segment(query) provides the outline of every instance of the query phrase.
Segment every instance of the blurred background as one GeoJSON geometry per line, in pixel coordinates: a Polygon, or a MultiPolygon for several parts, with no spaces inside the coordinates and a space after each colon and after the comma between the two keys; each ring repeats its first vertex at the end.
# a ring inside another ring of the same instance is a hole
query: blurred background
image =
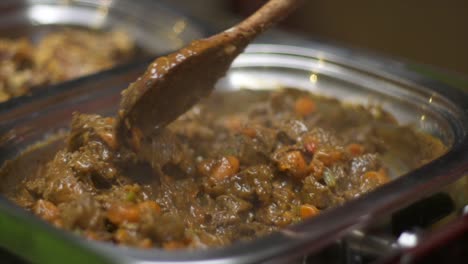
{"type": "MultiPolygon", "coordinates": [[[[468,76],[468,0],[414,0],[410,1],[400,0],[387,1],[365,0],[344,1],[340,0],[305,0],[305,5],[287,20],[282,26],[288,30],[301,33],[308,37],[342,46],[356,48],[379,53],[399,59],[404,59],[462,74],[468,76]]],[[[266,1],[262,0],[199,0],[195,1],[181,0],[164,0],[167,2],[189,11],[206,23],[219,24],[224,21],[229,24],[228,16],[246,16],[266,1]]]]}

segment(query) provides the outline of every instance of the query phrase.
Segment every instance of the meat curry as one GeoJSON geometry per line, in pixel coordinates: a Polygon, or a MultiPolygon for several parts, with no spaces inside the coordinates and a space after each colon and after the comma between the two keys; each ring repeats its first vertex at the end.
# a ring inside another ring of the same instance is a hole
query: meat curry
{"type": "MultiPolygon", "coordinates": [[[[443,153],[446,149],[439,141],[410,127],[398,125],[394,117],[379,107],[348,104],[292,88],[271,91],[257,91],[245,90],[217,93],[203,100],[156,135],[138,142],[138,154],[117,142],[114,135],[114,118],[90,114],[75,113],[63,148],[57,151],[49,161],[42,164],[6,194],[8,198],[58,228],[66,229],[89,239],[142,248],[158,247],[168,249],[216,247],[256,238],[322,213],[387,183],[393,176],[391,165],[384,162],[384,157],[389,153],[396,153],[412,169],[418,167],[443,153]]],[[[3,165],[0,179],[11,172],[15,161],[3,165]]]]}

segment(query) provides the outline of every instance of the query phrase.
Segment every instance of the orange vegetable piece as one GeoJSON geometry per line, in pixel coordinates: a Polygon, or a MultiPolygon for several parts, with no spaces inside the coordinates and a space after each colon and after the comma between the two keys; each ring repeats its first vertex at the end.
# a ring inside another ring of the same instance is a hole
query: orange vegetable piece
{"type": "Polygon", "coordinates": [[[388,176],[386,175],[385,171],[381,170],[379,171],[370,171],[365,173],[364,176],[366,179],[373,180],[377,180],[379,184],[387,183],[389,180],[388,176]]]}
{"type": "Polygon", "coordinates": [[[340,151],[336,150],[331,150],[327,151],[323,150],[324,151],[321,151],[316,154],[316,158],[322,162],[323,162],[323,164],[327,166],[331,165],[337,161],[339,161],[343,156],[343,155],[340,151]]]}
{"type": "Polygon", "coordinates": [[[358,156],[363,154],[364,152],[364,146],[360,144],[355,143],[351,143],[346,147],[346,151],[352,155],[353,156],[358,156]]]}
{"type": "Polygon", "coordinates": [[[144,201],[138,204],[138,208],[140,211],[141,212],[146,210],[154,212],[158,214],[161,212],[161,208],[160,207],[156,202],[152,201],[144,201]]]}
{"type": "Polygon", "coordinates": [[[235,174],[239,171],[240,165],[239,159],[234,156],[229,156],[225,157],[222,157],[219,161],[218,166],[213,169],[211,176],[212,177],[219,180],[223,179],[227,177],[235,175],[235,174]]]}
{"type": "Polygon", "coordinates": [[[378,178],[378,172],[374,171],[368,171],[370,172],[366,172],[364,175],[365,178],[370,179],[374,179],[378,178]]]}
{"type": "Polygon", "coordinates": [[[300,215],[302,219],[304,219],[308,218],[313,217],[319,214],[320,210],[313,205],[305,204],[300,206],[300,215]]]}
{"type": "Polygon", "coordinates": [[[309,169],[307,165],[301,152],[296,150],[297,151],[291,151],[287,153],[286,152],[286,157],[279,160],[279,162],[278,167],[280,171],[288,171],[293,177],[300,178],[306,176],[309,171],[309,169]]]}
{"type": "Polygon", "coordinates": [[[256,136],[256,130],[250,127],[246,127],[241,130],[241,133],[251,138],[257,137],[256,136]]]}
{"type": "Polygon", "coordinates": [[[316,108],[316,105],[314,101],[308,97],[305,97],[305,96],[296,100],[295,105],[295,113],[303,117],[315,112],[316,108]]]}
{"type": "Polygon", "coordinates": [[[108,209],[107,213],[107,217],[109,220],[111,222],[118,225],[123,223],[126,222],[138,222],[140,217],[140,211],[137,205],[129,204],[114,204],[108,209]]]}

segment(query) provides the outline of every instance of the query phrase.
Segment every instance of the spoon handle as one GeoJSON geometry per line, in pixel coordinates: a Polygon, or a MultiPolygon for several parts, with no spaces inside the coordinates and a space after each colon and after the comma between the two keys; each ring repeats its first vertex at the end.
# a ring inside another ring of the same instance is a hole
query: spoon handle
{"type": "Polygon", "coordinates": [[[265,4],[257,11],[249,17],[237,25],[225,31],[226,32],[237,32],[242,33],[247,40],[251,40],[274,24],[280,21],[291,13],[300,5],[303,0],[271,0],[265,4]]]}

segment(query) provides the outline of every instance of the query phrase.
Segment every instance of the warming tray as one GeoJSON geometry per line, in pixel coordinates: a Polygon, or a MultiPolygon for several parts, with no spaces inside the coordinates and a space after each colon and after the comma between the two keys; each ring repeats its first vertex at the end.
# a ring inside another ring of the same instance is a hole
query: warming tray
{"type": "MultiPolygon", "coordinates": [[[[194,251],[139,250],[88,241],[52,227],[0,196],[0,245],[29,260],[47,263],[99,263],[103,262],[118,263],[250,263],[262,261],[282,262],[315,252],[353,229],[364,226],[375,218],[387,215],[456,180],[468,170],[468,95],[464,92],[426,78],[399,67],[388,67],[385,60],[358,60],[356,55],[339,56],[319,50],[277,45],[252,45],[235,62],[226,78],[218,85],[229,89],[248,88],[254,89],[292,86],[354,102],[379,104],[394,114],[401,124],[410,124],[439,138],[449,147],[448,152],[441,157],[418,169],[408,172],[403,168],[396,173],[405,174],[384,186],[342,206],[328,211],[314,218],[251,242],[239,243],[224,248],[194,251]]],[[[72,111],[109,115],[114,113],[122,90],[146,68],[146,63],[116,69],[67,84],[67,89],[53,91],[49,94],[39,94],[30,98],[22,98],[21,104],[16,107],[0,109],[0,163],[13,158],[33,143],[68,127],[72,111]]],[[[16,181],[20,179],[8,178],[1,181],[16,181]]]]}

